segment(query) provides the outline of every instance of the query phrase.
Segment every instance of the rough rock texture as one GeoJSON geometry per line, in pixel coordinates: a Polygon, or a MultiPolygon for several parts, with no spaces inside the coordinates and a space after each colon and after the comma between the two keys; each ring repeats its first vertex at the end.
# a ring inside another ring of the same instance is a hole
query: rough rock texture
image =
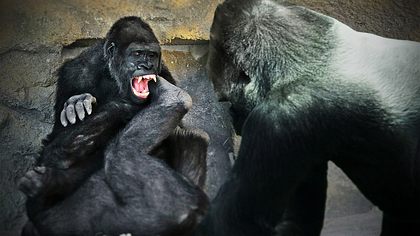
{"type": "Polygon", "coordinates": [[[151,25],[161,42],[168,43],[175,39],[190,39],[197,40],[208,39],[208,33],[215,8],[221,0],[127,0],[120,1],[116,0],[103,1],[95,0],[56,1],[52,0],[28,1],[1,0],[0,5],[0,53],[11,48],[32,48],[41,45],[65,45],[70,44],[79,39],[103,37],[114,22],[122,16],[133,15],[140,16],[151,25]]]}
{"type": "Polygon", "coordinates": [[[52,105],[52,100],[54,92],[54,83],[55,79],[51,72],[60,64],[60,57],[58,53],[45,51],[30,51],[21,50],[2,54],[0,58],[0,138],[3,142],[0,142],[0,183],[1,187],[0,196],[0,235],[2,230],[10,230],[21,224],[23,219],[23,196],[16,191],[16,182],[30,165],[40,146],[42,137],[43,139],[51,129],[52,105]]]}
{"type": "MultiPolygon", "coordinates": [[[[85,47],[95,39],[103,37],[113,22],[123,15],[139,15],[149,22],[163,44],[182,44],[184,45],[167,47],[164,56],[167,63],[184,88],[190,92],[198,105],[186,118],[186,123],[201,119],[209,114],[221,112],[220,107],[211,100],[205,100],[211,97],[202,63],[205,47],[203,40],[207,40],[214,9],[222,0],[111,0],[107,1],[91,0],[60,1],[50,0],[27,1],[0,0],[0,140],[0,228],[0,235],[17,235],[21,225],[25,220],[23,206],[24,197],[16,189],[15,185],[17,180],[31,164],[33,159],[40,147],[41,140],[51,129],[53,100],[55,95],[55,72],[64,59],[77,55],[79,47],[85,47]]],[[[420,41],[420,3],[416,0],[291,0],[336,18],[357,30],[374,33],[388,37],[420,41]]],[[[379,222],[378,213],[337,168],[330,164],[329,180],[330,178],[325,235],[377,235],[379,222]]],[[[226,135],[225,119],[214,115],[214,122],[221,122],[217,129],[203,123],[203,128],[218,140],[213,147],[229,149],[229,141],[219,143],[226,135]]],[[[223,177],[228,165],[222,157],[221,162],[209,165],[223,177]]],[[[208,180],[208,191],[213,192],[221,180],[208,180]]],[[[219,157],[218,153],[209,151],[213,157],[219,157]]]]}
{"type": "Polygon", "coordinates": [[[417,0],[288,0],[290,2],[305,6],[309,8],[333,17],[346,24],[358,31],[373,33],[386,37],[419,41],[420,39],[420,2],[417,0]]]}

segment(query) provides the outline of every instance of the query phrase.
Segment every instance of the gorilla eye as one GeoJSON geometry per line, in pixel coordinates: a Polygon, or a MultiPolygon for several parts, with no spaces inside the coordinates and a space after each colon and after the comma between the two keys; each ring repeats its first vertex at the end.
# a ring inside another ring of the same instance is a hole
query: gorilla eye
{"type": "Polygon", "coordinates": [[[140,56],[141,52],[140,54],[140,51],[135,51],[134,50],[133,55],[137,57],[140,56]]]}
{"type": "Polygon", "coordinates": [[[149,59],[154,59],[156,55],[155,53],[148,53],[147,55],[149,59]]]}

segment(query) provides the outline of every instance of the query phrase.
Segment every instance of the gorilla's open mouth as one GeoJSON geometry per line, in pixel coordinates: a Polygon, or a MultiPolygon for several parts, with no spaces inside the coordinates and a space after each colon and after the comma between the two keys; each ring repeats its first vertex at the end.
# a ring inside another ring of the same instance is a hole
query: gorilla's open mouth
{"type": "Polygon", "coordinates": [[[149,94],[148,82],[152,79],[155,83],[156,81],[156,75],[152,74],[148,74],[150,75],[145,75],[133,77],[131,80],[131,86],[133,93],[137,98],[142,99],[147,99],[147,98],[149,94]]]}

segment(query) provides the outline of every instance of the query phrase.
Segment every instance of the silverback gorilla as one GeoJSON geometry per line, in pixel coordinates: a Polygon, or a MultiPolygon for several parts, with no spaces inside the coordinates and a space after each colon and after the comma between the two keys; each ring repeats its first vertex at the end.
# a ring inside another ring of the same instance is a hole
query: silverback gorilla
{"type": "Polygon", "coordinates": [[[332,161],[341,168],[358,187],[362,193],[383,211],[382,235],[420,235],[420,48],[420,43],[384,38],[370,34],[357,32],[337,20],[309,10],[272,0],[228,0],[217,8],[211,30],[209,65],[210,76],[221,100],[229,100],[235,127],[242,134],[242,141],[238,157],[229,179],[221,188],[200,228],[200,235],[319,235],[322,227],[326,190],[326,163],[332,161]]]}
{"type": "Polygon", "coordinates": [[[59,71],[55,109],[55,122],[52,133],[46,139],[36,167],[28,172],[20,181],[19,187],[28,196],[27,211],[30,220],[23,230],[22,235],[117,235],[125,233],[136,235],[176,235],[189,234],[206,210],[208,202],[207,197],[201,189],[204,184],[208,135],[199,130],[187,130],[179,127],[182,118],[191,106],[191,99],[188,94],[165,80],[175,83],[168,70],[162,63],[159,43],[150,27],[138,17],[127,17],[119,20],[110,29],[105,40],[89,48],[76,58],[65,63],[59,71]],[[88,114],[92,112],[91,104],[98,103],[94,113],[85,119],[84,108],[88,114]],[[67,122],[75,123],[76,115],[83,121],[67,127],[67,122]],[[68,98],[75,94],[85,94],[78,96],[68,98]]]}

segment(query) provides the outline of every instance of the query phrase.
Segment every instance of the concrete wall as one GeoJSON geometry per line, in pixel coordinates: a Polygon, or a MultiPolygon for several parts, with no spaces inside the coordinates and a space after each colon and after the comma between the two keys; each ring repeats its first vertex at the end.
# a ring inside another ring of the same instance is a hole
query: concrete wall
{"type": "MultiPolygon", "coordinates": [[[[207,40],[214,9],[222,0],[113,0],[106,1],[92,0],[57,1],[53,0],[29,0],[25,1],[1,0],[0,5],[0,188],[0,235],[16,235],[25,219],[23,205],[24,197],[16,189],[16,182],[32,163],[32,158],[40,148],[41,139],[52,129],[52,110],[56,80],[55,71],[65,59],[77,54],[77,49],[89,45],[93,40],[103,37],[114,21],[123,16],[130,15],[137,15],[149,22],[162,43],[168,45],[184,44],[181,54],[178,46],[167,46],[164,56],[167,63],[176,76],[188,74],[188,66],[202,67],[202,63],[184,63],[185,52],[193,59],[201,58],[203,44],[207,40]]],[[[336,18],[358,30],[375,33],[384,36],[403,39],[420,40],[420,5],[417,0],[347,0],[327,1],[293,0],[292,2],[302,4],[336,18]]],[[[336,217],[361,214],[371,211],[372,207],[336,168],[332,167],[327,216],[336,217]]]]}

